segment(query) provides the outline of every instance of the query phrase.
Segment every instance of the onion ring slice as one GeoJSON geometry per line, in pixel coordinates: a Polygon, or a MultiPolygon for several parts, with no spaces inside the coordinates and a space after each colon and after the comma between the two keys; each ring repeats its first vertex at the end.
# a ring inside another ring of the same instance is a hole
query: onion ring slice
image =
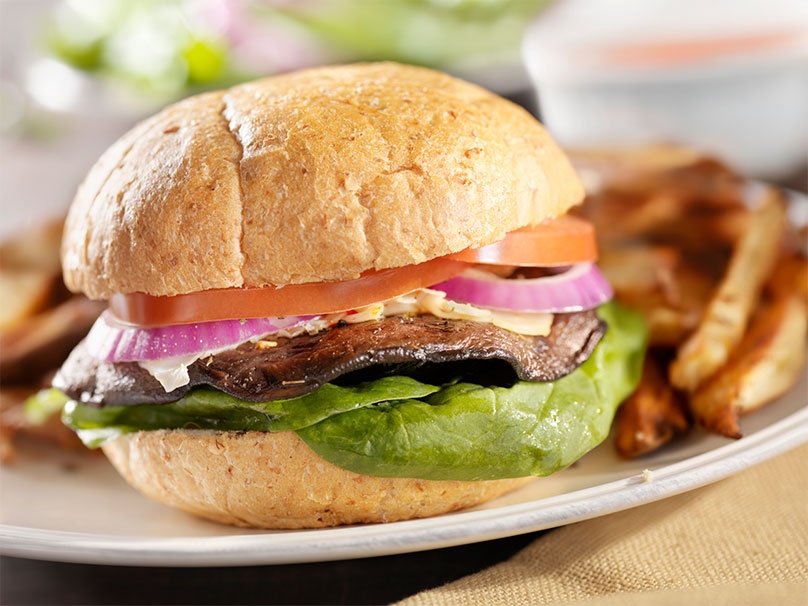
{"type": "Polygon", "coordinates": [[[476,306],[518,312],[541,313],[564,313],[582,311],[595,308],[611,299],[613,295],[612,288],[593,263],[581,263],[570,267],[561,273],[534,279],[507,279],[476,269],[470,269],[456,277],[430,288],[445,292],[448,298],[458,302],[471,304],[476,306]]]}

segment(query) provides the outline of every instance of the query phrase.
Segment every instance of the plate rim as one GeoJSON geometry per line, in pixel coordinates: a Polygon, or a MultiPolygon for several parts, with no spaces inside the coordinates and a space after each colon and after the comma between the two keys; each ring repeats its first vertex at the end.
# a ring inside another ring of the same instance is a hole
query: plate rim
{"type": "MultiPolygon", "coordinates": [[[[121,566],[188,567],[243,566],[322,562],[401,554],[475,543],[544,530],[609,514],[647,504],[711,484],[808,442],[808,390],[804,389],[807,375],[803,370],[803,377],[783,397],[802,388],[802,408],[742,438],[651,470],[651,481],[636,473],[623,478],[568,492],[498,507],[460,511],[429,518],[379,524],[293,531],[267,531],[251,534],[181,537],[142,537],[44,529],[0,523],[0,555],[56,562],[121,566]]],[[[808,194],[778,187],[790,199],[789,210],[802,203],[802,214],[791,214],[794,224],[808,223],[808,194]]],[[[746,200],[754,199],[767,184],[756,180],[745,180],[746,200]]]]}
{"type": "Polygon", "coordinates": [[[323,562],[400,554],[455,546],[535,532],[606,515],[650,503],[708,485],[808,442],[808,405],[741,439],[651,470],[650,481],[638,474],[573,491],[489,509],[463,511],[436,517],[383,524],[297,531],[270,531],[256,534],[222,535],[206,537],[139,537],[40,529],[0,523],[0,553],[6,556],[61,562],[123,566],[184,567],[241,566],[323,562]]]}

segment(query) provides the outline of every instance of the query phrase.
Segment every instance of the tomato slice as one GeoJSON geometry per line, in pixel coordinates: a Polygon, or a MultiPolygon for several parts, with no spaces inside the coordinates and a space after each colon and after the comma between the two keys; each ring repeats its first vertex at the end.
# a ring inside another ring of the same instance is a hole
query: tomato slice
{"type": "Polygon", "coordinates": [[[475,249],[468,249],[449,256],[449,258],[470,263],[539,267],[571,265],[583,262],[591,262],[597,260],[597,247],[594,226],[586,220],[571,216],[565,216],[530,227],[519,229],[509,233],[501,241],[475,249]]]}
{"type": "Polygon", "coordinates": [[[459,274],[471,263],[536,267],[570,265],[597,260],[597,251],[594,226],[583,219],[567,216],[524,228],[508,233],[502,241],[480,248],[467,250],[423,263],[404,267],[367,272],[355,280],[287,285],[278,287],[217,289],[173,296],[155,296],[139,293],[113,295],[110,300],[110,308],[115,317],[123,322],[140,326],[162,326],[247,318],[317,315],[345,311],[388,299],[442,282],[459,274]]]}
{"type": "Polygon", "coordinates": [[[110,310],[119,321],[141,326],[162,326],[223,320],[324,314],[345,311],[388,299],[441,282],[457,275],[468,267],[466,263],[453,259],[442,257],[419,264],[396,268],[367,272],[358,278],[350,281],[295,284],[279,287],[216,289],[173,296],[154,296],[141,293],[115,294],[110,298],[110,310]]]}

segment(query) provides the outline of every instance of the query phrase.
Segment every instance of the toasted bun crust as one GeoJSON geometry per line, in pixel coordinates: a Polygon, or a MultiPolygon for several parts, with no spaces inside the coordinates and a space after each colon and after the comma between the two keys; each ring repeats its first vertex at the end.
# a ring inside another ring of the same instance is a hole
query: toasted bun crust
{"type": "Polygon", "coordinates": [[[96,163],[79,189],[67,220],[62,252],[65,280],[70,289],[103,299],[114,293],[142,292],[153,295],[171,295],[221,288],[355,279],[362,271],[408,265],[499,240],[507,231],[563,214],[585,194],[567,159],[543,129],[525,110],[476,86],[424,68],[382,63],[320,68],[265,79],[184,100],[147,119],[117,141],[96,163]]]}
{"type": "Polygon", "coordinates": [[[103,450],[120,474],[135,488],[152,499],[214,521],[246,527],[284,529],[314,528],[359,523],[378,523],[432,516],[482,503],[527,483],[534,478],[474,482],[464,481],[433,481],[365,476],[341,469],[321,459],[293,432],[271,433],[258,432],[230,433],[196,430],[158,430],[128,434],[105,444],[103,450]]]}

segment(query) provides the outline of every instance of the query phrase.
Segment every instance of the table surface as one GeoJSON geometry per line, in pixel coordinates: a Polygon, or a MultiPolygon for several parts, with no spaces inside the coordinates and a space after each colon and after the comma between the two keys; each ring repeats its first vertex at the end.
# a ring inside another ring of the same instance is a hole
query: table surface
{"type": "Polygon", "coordinates": [[[400,555],[330,562],[266,566],[214,568],[145,568],[58,563],[7,557],[0,558],[0,603],[11,605],[40,604],[176,604],[268,604],[386,604],[473,573],[506,559],[543,534],[539,532],[463,546],[400,555]]]}

